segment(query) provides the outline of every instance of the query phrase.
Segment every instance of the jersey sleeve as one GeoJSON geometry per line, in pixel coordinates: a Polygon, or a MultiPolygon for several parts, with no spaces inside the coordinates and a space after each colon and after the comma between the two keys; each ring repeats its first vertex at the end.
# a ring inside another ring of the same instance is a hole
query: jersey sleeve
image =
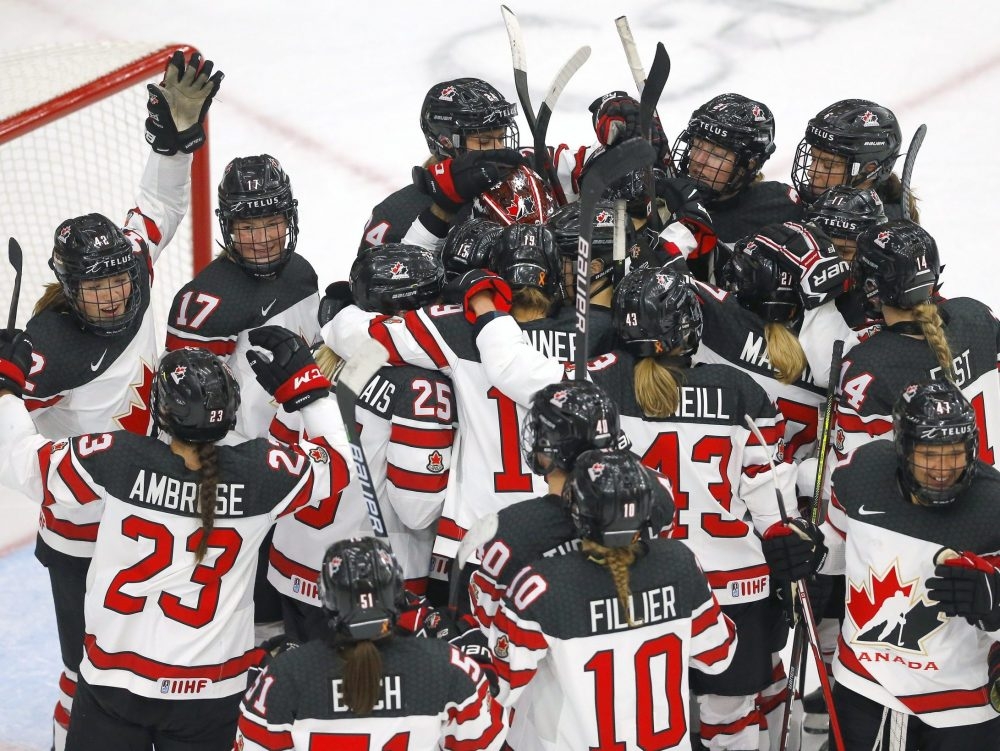
{"type": "Polygon", "coordinates": [[[849,359],[845,359],[843,373],[840,382],[833,446],[839,459],[843,459],[850,452],[874,438],[891,437],[892,425],[892,416],[874,407],[876,399],[869,399],[870,395],[877,390],[875,375],[864,370],[849,359]]]}
{"type": "Polygon", "coordinates": [[[731,619],[724,613],[702,574],[698,586],[704,599],[691,613],[691,649],[690,666],[703,673],[713,675],[721,673],[730,665],[736,650],[737,636],[735,625],[731,619]]]}
{"type": "Polygon", "coordinates": [[[836,469],[832,476],[829,504],[827,508],[827,515],[821,527],[828,552],[821,568],[821,573],[828,575],[843,575],[846,570],[846,537],[848,518],[846,510],[837,497],[836,486],[838,475],[836,469]]]}
{"type": "Polygon", "coordinates": [[[241,703],[235,747],[247,751],[291,751],[295,748],[292,733],[292,717],[284,717],[281,708],[288,704],[295,705],[285,700],[285,694],[290,689],[294,690],[294,681],[285,682],[278,676],[265,669],[246,693],[241,703]]]}
{"type": "Polygon", "coordinates": [[[512,316],[500,315],[485,324],[476,338],[481,360],[490,383],[520,405],[530,407],[534,394],[543,387],[562,380],[565,374],[565,368],[558,360],[545,356],[532,346],[512,316]]]}
{"type": "Polygon", "coordinates": [[[148,246],[151,262],[155,262],[163,248],[172,240],[190,204],[192,155],[181,154],[166,156],[151,151],[140,182],[135,206],[129,211],[124,227],[125,234],[140,238],[148,246]]]}
{"type": "MultiPolygon", "coordinates": [[[[514,706],[524,689],[536,674],[538,665],[547,656],[549,644],[540,624],[521,615],[506,596],[496,612],[489,630],[489,644],[494,656],[494,665],[497,672],[499,686],[498,701],[509,707],[514,706]]],[[[511,589],[515,589],[520,582],[526,582],[535,575],[530,567],[526,567],[513,579],[511,589]]]]}
{"type": "Polygon", "coordinates": [[[178,291],[172,302],[169,314],[165,349],[169,351],[190,347],[207,350],[222,358],[229,358],[236,349],[239,331],[212,331],[212,321],[208,326],[204,325],[223,302],[219,296],[197,288],[197,279],[178,291]]]}
{"type": "Polygon", "coordinates": [[[349,305],[344,308],[322,327],[321,334],[324,343],[328,346],[343,359],[349,359],[369,338],[368,331],[369,323],[376,318],[377,314],[363,310],[355,305],[349,305]]]}
{"type": "Polygon", "coordinates": [[[481,669],[474,659],[452,646],[449,650],[451,665],[466,674],[458,678],[463,686],[470,681],[471,692],[461,700],[448,702],[444,709],[445,719],[439,748],[447,749],[467,749],[471,751],[496,751],[504,747],[506,727],[503,705],[493,699],[488,682],[481,669]]]}
{"type": "Polygon", "coordinates": [[[791,515],[795,515],[796,505],[795,483],[796,475],[796,465],[782,461],[779,448],[785,432],[784,419],[761,391],[762,399],[756,408],[748,405],[748,413],[754,420],[764,439],[763,445],[748,428],[741,428],[735,433],[743,439],[742,461],[738,493],[750,512],[755,529],[762,535],[767,528],[781,519],[776,490],[781,492],[786,508],[791,515]],[[775,460],[775,466],[772,471],[769,460],[775,460]]]}

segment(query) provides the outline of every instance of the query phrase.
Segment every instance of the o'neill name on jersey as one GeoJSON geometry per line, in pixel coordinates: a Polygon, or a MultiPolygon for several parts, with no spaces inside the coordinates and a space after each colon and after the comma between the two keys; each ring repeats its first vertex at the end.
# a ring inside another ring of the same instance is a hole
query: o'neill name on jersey
{"type": "MultiPolygon", "coordinates": [[[[675,606],[675,593],[672,585],[631,594],[628,599],[629,613],[634,625],[643,625],[655,622],[670,620],[677,617],[675,606]]],[[[628,629],[629,624],[617,597],[590,601],[591,632],[595,634],[628,629]]]]}
{"type": "MultiPolygon", "coordinates": [[[[145,470],[139,470],[129,495],[129,500],[163,508],[168,510],[197,515],[198,483],[182,481],[145,470]]],[[[244,512],[242,507],[244,484],[228,484],[218,483],[217,488],[216,516],[242,516],[244,512]]]]}
{"type": "Polygon", "coordinates": [[[732,420],[732,416],[727,414],[723,402],[723,389],[692,386],[681,386],[679,390],[679,402],[674,416],[680,418],[732,420]]]}

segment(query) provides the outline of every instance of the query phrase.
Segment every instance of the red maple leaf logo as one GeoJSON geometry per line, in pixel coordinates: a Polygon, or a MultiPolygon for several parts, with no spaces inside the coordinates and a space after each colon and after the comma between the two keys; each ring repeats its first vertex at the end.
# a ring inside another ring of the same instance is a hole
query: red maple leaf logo
{"type": "Polygon", "coordinates": [[[429,472],[436,473],[440,473],[444,471],[443,456],[439,451],[435,450],[429,455],[426,467],[429,472]]]}
{"type": "Polygon", "coordinates": [[[114,419],[122,429],[140,435],[149,435],[152,423],[152,417],[149,405],[155,372],[150,366],[142,362],[141,378],[138,383],[134,382],[130,384],[134,397],[131,401],[128,412],[123,415],[117,415],[114,419]]]}
{"type": "Polygon", "coordinates": [[[869,583],[863,583],[859,586],[855,586],[853,582],[849,582],[846,607],[848,612],[856,626],[861,629],[873,619],[886,601],[900,593],[910,599],[917,580],[905,583],[900,582],[896,565],[894,565],[880,578],[869,569],[869,583]]]}

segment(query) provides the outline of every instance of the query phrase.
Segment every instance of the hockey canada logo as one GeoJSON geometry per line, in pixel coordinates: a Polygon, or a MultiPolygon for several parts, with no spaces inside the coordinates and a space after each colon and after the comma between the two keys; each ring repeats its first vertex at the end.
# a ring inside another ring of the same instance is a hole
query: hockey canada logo
{"type": "Polygon", "coordinates": [[[562,408],[565,403],[568,397],[568,390],[561,390],[554,393],[550,399],[550,403],[554,406],[562,408]]]}
{"type": "Polygon", "coordinates": [[[342,563],[342,558],[339,556],[333,556],[329,561],[327,565],[328,572],[331,576],[339,571],[340,567],[342,563]]]}
{"type": "Polygon", "coordinates": [[[880,125],[877,115],[869,110],[866,110],[861,117],[863,127],[874,127],[880,125]]]}
{"type": "Polygon", "coordinates": [[[453,101],[456,91],[453,86],[449,86],[441,91],[438,98],[443,101],[447,101],[449,102],[453,101]]]}
{"type": "Polygon", "coordinates": [[[843,428],[838,427],[835,432],[833,441],[835,450],[840,453],[844,453],[845,435],[843,428]]]}
{"type": "Polygon", "coordinates": [[[602,475],[606,465],[603,463],[598,462],[593,464],[589,467],[587,471],[589,476],[591,480],[596,480],[602,475]]]}
{"type": "Polygon", "coordinates": [[[606,210],[600,210],[594,217],[595,226],[604,226],[613,225],[613,215],[606,210]]]}
{"type": "Polygon", "coordinates": [[[751,112],[755,122],[760,122],[766,119],[764,115],[763,111],[760,106],[755,104],[752,108],[751,112]]]}
{"type": "Polygon", "coordinates": [[[890,232],[886,231],[879,232],[874,241],[877,246],[884,249],[890,237],[890,232]]]}
{"type": "Polygon", "coordinates": [[[392,279],[408,278],[408,270],[406,265],[398,261],[397,261],[389,269],[392,279]]]}
{"type": "Polygon", "coordinates": [[[506,207],[506,214],[512,219],[514,223],[520,223],[521,219],[529,216],[535,214],[535,207],[533,198],[519,195],[516,195],[514,201],[506,207]]]}
{"type": "Polygon", "coordinates": [[[329,455],[327,451],[321,447],[314,447],[309,450],[308,455],[313,462],[324,463],[329,463],[329,455]]]}
{"type": "Polygon", "coordinates": [[[868,581],[857,584],[849,580],[846,605],[847,613],[857,630],[850,643],[857,648],[884,647],[915,654],[927,654],[924,644],[929,637],[945,626],[945,617],[928,600],[925,593],[918,590],[919,578],[905,582],[901,581],[896,562],[880,576],[869,568],[868,581]]]}
{"type": "Polygon", "coordinates": [[[501,635],[498,639],[494,648],[494,655],[502,659],[506,659],[509,654],[509,638],[505,635],[501,635]]]}
{"type": "Polygon", "coordinates": [[[65,448],[68,444],[65,440],[61,440],[53,443],[52,448],[53,451],[60,451],[65,448]]]}
{"type": "Polygon", "coordinates": [[[429,455],[426,469],[430,472],[438,474],[444,471],[443,456],[439,451],[435,450],[429,455]]]}
{"type": "Polygon", "coordinates": [[[170,375],[175,384],[179,384],[185,377],[187,367],[183,365],[177,365],[170,375]]]}

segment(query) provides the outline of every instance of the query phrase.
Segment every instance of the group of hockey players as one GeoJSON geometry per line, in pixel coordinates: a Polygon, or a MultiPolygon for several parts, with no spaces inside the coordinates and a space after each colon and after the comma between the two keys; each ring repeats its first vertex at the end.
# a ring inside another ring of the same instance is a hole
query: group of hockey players
{"type": "Polygon", "coordinates": [[[150,310],[155,264],[189,205],[191,154],[205,142],[204,120],[223,78],[210,61],[176,52],[149,93],[146,137],[152,152],[124,227],[97,213],[67,219],[56,227],[49,284],[24,329],[0,331],[0,481],[41,503],[36,556],[49,572],[63,663],[52,745],[57,749],[602,749],[800,749],[804,724],[830,730],[830,749],[1000,749],[1000,526],[996,525],[1000,325],[982,302],[941,296],[941,258],[897,172],[903,133],[891,109],[861,98],[835,102],[810,120],[796,149],[790,184],[763,179],[763,166],[775,150],[773,114],[764,103],[735,93],[716,96],[694,111],[671,146],[657,117],[653,122],[654,163],[614,179],[590,215],[579,200],[589,169],[641,134],[642,105],[623,90],[600,95],[590,107],[596,145],[550,147],[543,156],[520,149],[516,105],[483,79],[455,78],[430,87],[419,116],[430,154],[404,187],[373,208],[347,280],[320,280],[296,247],[301,227],[289,176],[269,154],[232,159],[217,189],[221,253],[175,294],[164,341],[157,340],[150,310]],[[580,233],[592,231],[586,283],[576,284],[580,233]],[[825,678],[803,704],[800,676],[808,663],[825,678]],[[365,375],[355,391],[345,391],[351,369],[365,375]],[[355,398],[342,414],[330,392],[355,398]]]}

